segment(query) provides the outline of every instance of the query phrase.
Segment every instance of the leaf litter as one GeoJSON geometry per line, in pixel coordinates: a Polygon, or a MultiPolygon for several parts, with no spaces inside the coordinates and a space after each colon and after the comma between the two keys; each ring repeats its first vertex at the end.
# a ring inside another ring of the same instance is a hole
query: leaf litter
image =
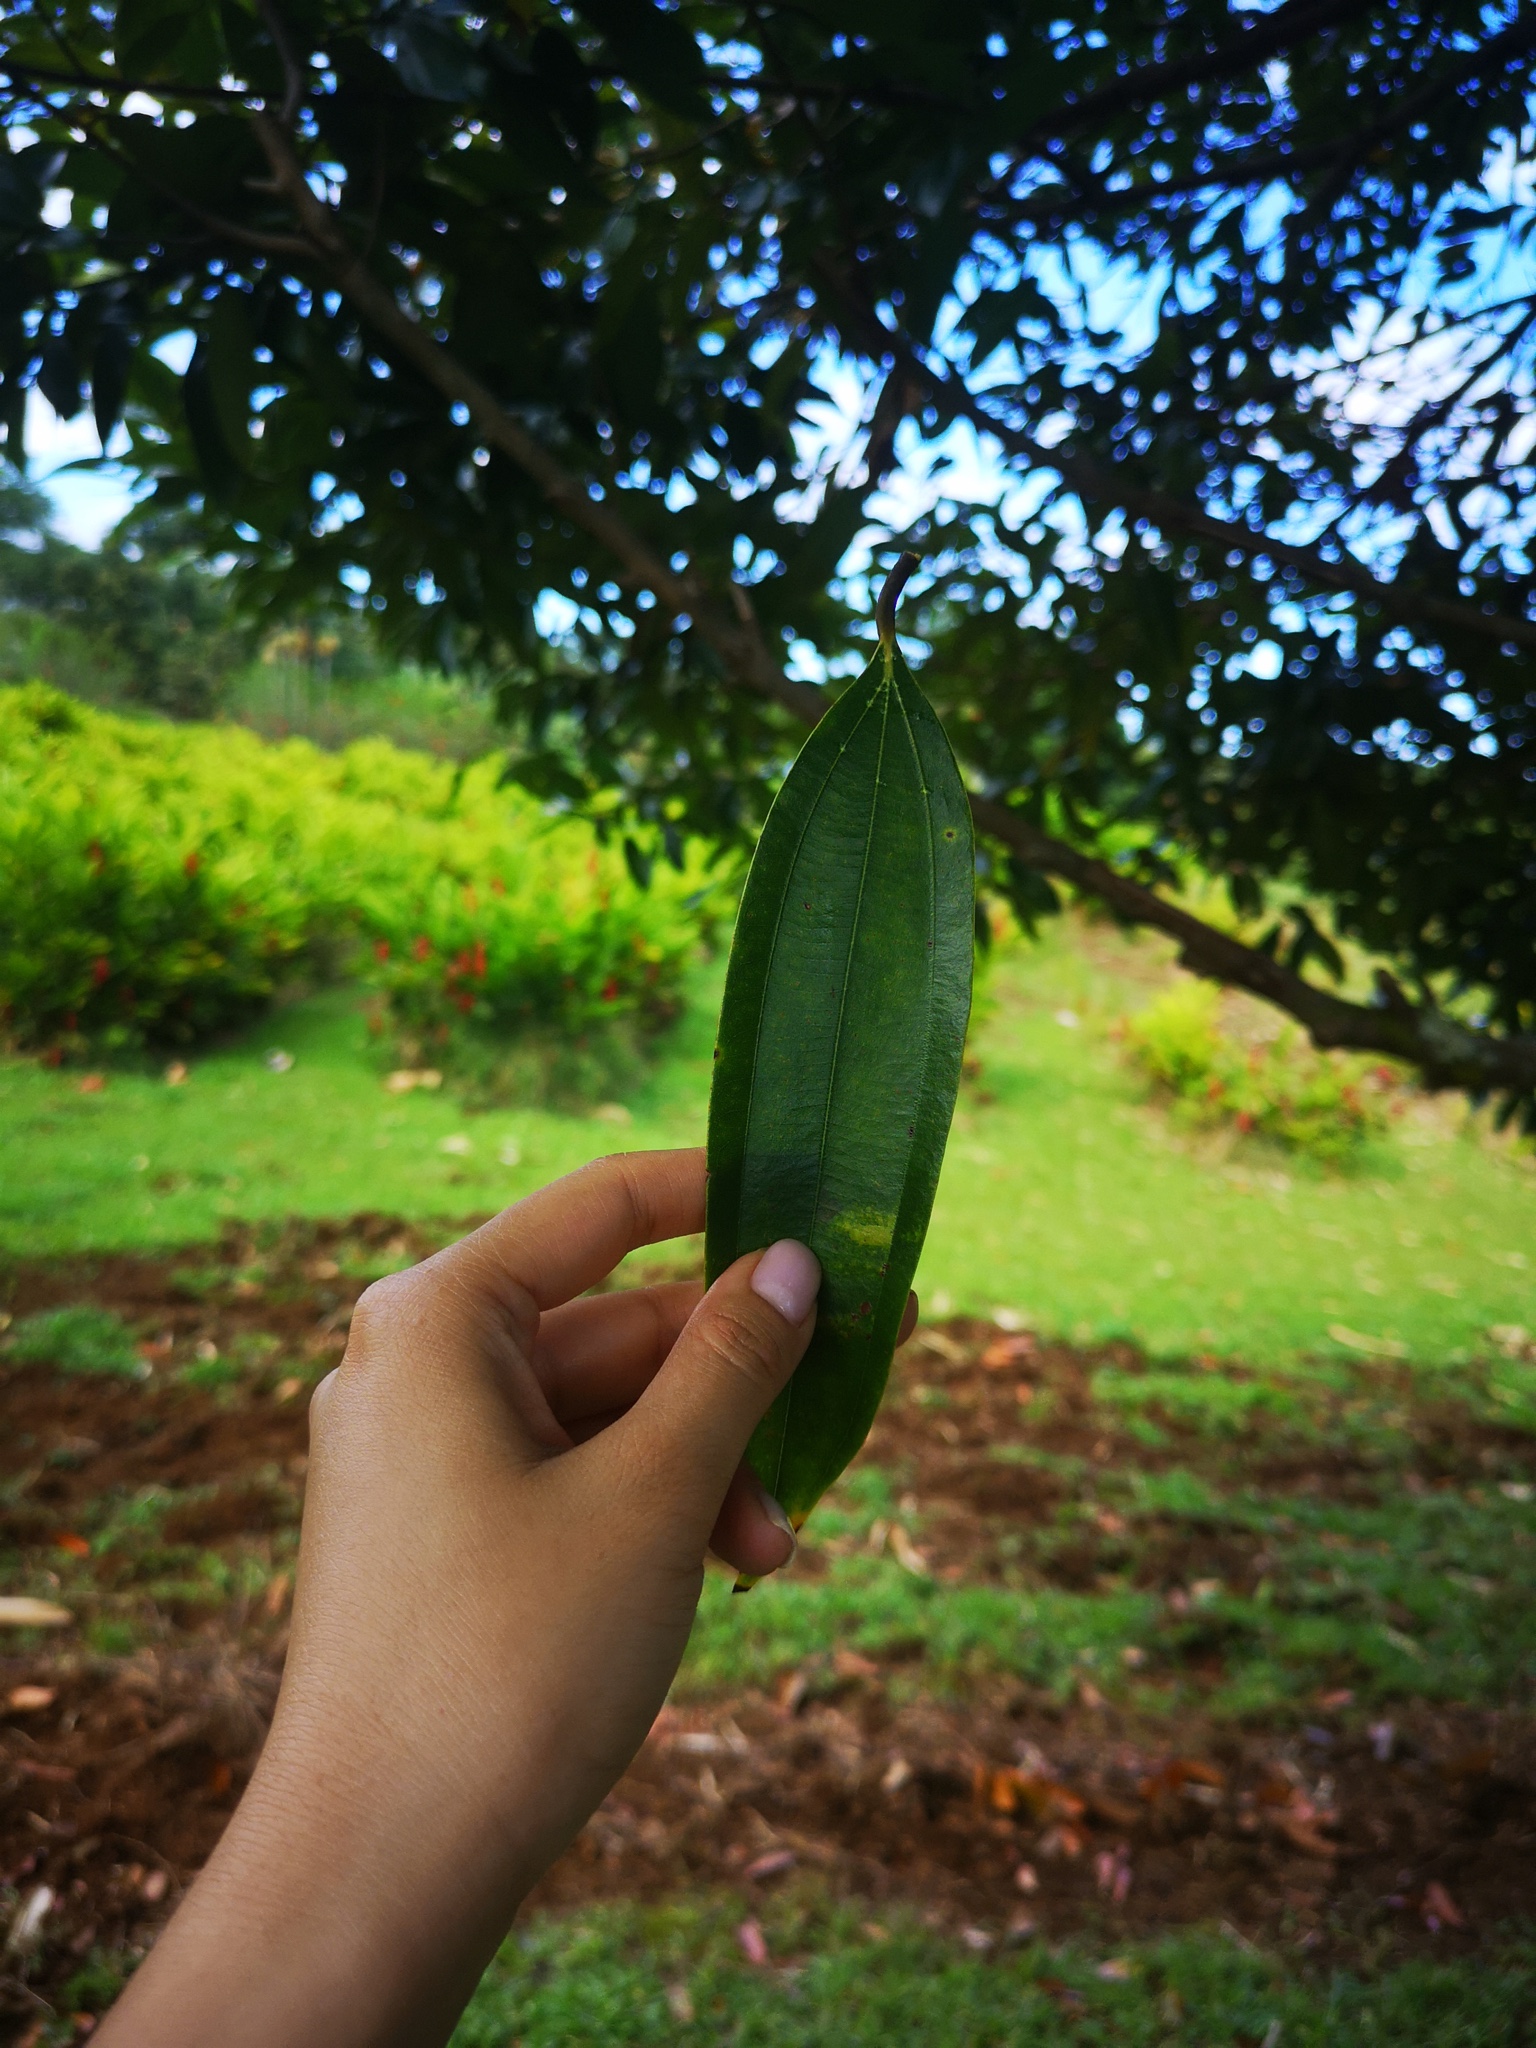
{"type": "MultiPolygon", "coordinates": [[[[961,1941],[968,1928],[1001,1945],[1102,1929],[1113,1942],[1199,1921],[1327,1961],[1478,1945],[1525,1895],[1536,1834],[1536,1728],[1519,1697],[1477,1706],[1394,1697],[1388,1717],[1363,1686],[1331,1684],[1271,1723],[1207,1712],[1185,1692],[1174,1715],[1150,1692],[1098,1690],[1098,1704],[988,1672],[937,1685],[908,1647],[831,1644],[770,1678],[669,1705],[633,1767],[541,1888],[536,1904],[564,1910],[591,1900],[725,1887],[763,1940],[760,1902],[807,1885],[881,1905],[910,1900],[961,1941]]],[[[280,1677],[306,1441],[304,1403],[279,1394],[333,1363],[352,1302],[371,1274],[433,1250],[439,1239],[384,1217],[231,1236],[201,1260],[116,1257],[12,1267],[5,1301],[14,1314],[88,1300],[124,1318],[154,1358],[150,1380],[83,1380],[0,1365],[8,1428],[0,1449],[0,1541],[6,1601],[34,1631],[0,1630],[0,1881],[23,1917],[27,1998],[67,1982],[86,1953],[145,1946],[217,1839],[255,1762],[280,1677]],[[246,1572],[203,1605],[134,1588],[134,1530],[102,1519],[150,1496],[206,1553],[246,1572]],[[185,1379],[203,1343],[243,1365],[228,1384],[185,1379]],[[121,1613],[135,1623],[135,1644],[92,1633],[121,1613]],[[84,1557],[58,1547],[58,1534],[90,1536],[84,1557]]],[[[1088,1582],[1130,1534],[1141,1574],[1206,1614],[1187,1588],[1258,1584],[1272,1535],[1225,1525],[1219,1487],[1233,1452],[1166,1414],[1151,1444],[1094,1405],[1095,1374],[1142,1369],[1128,1346],[1083,1352],[1035,1338],[1001,1370],[983,1360],[1007,1335],[993,1324],[953,1317],[906,1353],[859,1470],[886,1474],[909,1542],[919,1537],[933,1599],[949,1584],[1003,1582],[1015,1568],[1011,1537],[1059,1534],[1061,1514],[1104,1475],[1204,1470],[1207,1505],[1085,1534],[1042,1555],[1048,1572],[1088,1582]],[[1009,1382],[1024,1369],[1038,1394],[1022,1411],[1009,1382]],[[1039,1463],[998,1462],[1014,1446],[1039,1463]]],[[[1376,1498],[1411,1479],[1525,1505],[1486,1481],[1489,1460],[1522,1456],[1520,1439],[1420,1401],[1404,1465],[1392,1470],[1326,1433],[1255,1436],[1248,1467],[1309,1498],[1376,1498]]],[[[807,1581],[836,1567],[838,1536],[808,1546],[807,1581]]],[[[0,1998],[22,1998],[16,1950],[0,1973],[0,1998]]]]}

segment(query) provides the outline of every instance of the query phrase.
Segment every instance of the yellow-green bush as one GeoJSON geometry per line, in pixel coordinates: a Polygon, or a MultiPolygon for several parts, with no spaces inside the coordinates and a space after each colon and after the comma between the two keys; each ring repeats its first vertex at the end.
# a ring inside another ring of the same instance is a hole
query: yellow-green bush
{"type": "Polygon", "coordinates": [[[163,724],[103,714],[38,684],[0,690],[0,1018],[12,1042],[51,1054],[196,1040],[248,1017],[294,974],[348,968],[375,984],[394,1027],[443,1049],[455,1039],[491,1041],[531,1025],[573,1038],[622,1018],[642,1028],[671,1014],[683,968],[700,937],[702,867],[658,871],[648,892],[637,889],[618,850],[602,846],[586,823],[550,818],[530,796],[499,783],[494,759],[465,770],[373,740],[331,756],[298,739],[273,745],[238,727],[163,724]]]}
{"type": "Polygon", "coordinates": [[[1369,1138],[1387,1128],[1396,1078],[1387,1067],[1352,1056],[1314,1052],[1297,1030],[1287,1027],[1275,1039],[1244,1044],[1221,1029],[1221,990],[1209,982],[1191,979],[1178,982],[1125,1024],[1124,1036],[1133,1059],[1197,1124],[1227,1124],[1338,1165],[1347,1162],[1369,1138]]]}

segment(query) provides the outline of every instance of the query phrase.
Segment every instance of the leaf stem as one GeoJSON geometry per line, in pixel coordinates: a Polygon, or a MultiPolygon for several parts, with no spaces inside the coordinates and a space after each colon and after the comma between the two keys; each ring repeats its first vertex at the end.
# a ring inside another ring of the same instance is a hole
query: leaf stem
{"type": "Polygon", "coordinates": [[[875,614],[881,646],[888,655],[894,653],[896,641],[896,609],[903,588],[920,562],[920,556],[911,552],[903,552],[887,577],[876,604],[875,614]]]}

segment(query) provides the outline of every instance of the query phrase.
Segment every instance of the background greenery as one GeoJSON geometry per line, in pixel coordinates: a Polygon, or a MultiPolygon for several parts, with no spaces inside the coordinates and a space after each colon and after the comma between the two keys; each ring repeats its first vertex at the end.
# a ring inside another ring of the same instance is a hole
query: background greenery
{"type": "MultiPolygon", "coordinates": [[[[1536,1177],[1526,1152],[1458,1104],[1419,1097],[1348,1173],[1232,1132],[1187,1134],[1170,1118],[1126,1059],[1114,1027],[1175,974],[1160,943],[1073,921],[1038,942],[1018,941],[992,969],[990,1010],[973,1041],[981,1069],[965,1085],[918,1282],[931,1309],[987,1313],[999,1307],[1082,1340],[1123,1333],[1163,1355],[1205,1351],[1263,1362],[1352,1354],[1329,1330],[1447,1364],[1471,1356],[1493,1325],[1530,1323],[1536,1252],[1536,1177]]],[[[211,1235],[227,1217],[322,1216],[383,1209],[409,1217],[450,1217],[489,1210],[608,1149],[702,1143],[719,962],[691,969],[684,1016],[621,1099],[564,1111],[526,1104],[472,1111],[450,1087],[393,1095],[360,998],[339,988],[280,1009],[237,1040],[192,1060],[185,1085],[168,1086],[158,1070],[108,1069],[100,1091],[82,1094],[80,1070],[0,1062],[0,1244],[15,1254],[188,1241],[211,1235]],[[288,1072],[268,1067],[274,1049],[294,1056],[288,1072]]]]}

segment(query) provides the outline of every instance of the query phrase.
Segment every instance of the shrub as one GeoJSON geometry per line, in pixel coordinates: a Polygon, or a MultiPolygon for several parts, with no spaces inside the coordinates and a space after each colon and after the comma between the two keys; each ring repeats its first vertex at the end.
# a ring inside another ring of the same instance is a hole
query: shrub
{"type": "Polygon", "coordinates": [[[60,1051],[91,1043],[109,1050],[151,1042],[186,1043],[243,1020],[261,1006],[316,942],[317,907],[303,862],[285,856],[279,763],[264,764],[239,734],[135,722],[96,712],[40,685],[0,691],[0,1017],[17,1043],[60,1051]]]}
{"type": "Polygon", "coordinates": [[[501,1047],[514,1032],[539,1029],[573,1043],[622,1019],[632,1032],[653,1028],[675,1009],[682,972],[705,926],[708,878],[696,853],[682,875],[665,867],[640,891],[618,849],[602,846],[588,824],[551,817],[525,792],[501,786],[495,759],[463,769],[371,739],[331,756],[298,739],[273,745],[240,728],[137,722],[92,710],[39,685],[0,690],[0,1015],[14,1041],[58,1057],[77,1050],[193,1041],[247,1019],[295,974],[354,970],[380,989],[382,1023],[441,1052],[501,1047]]]}
{"type": "Polygon", "coordinates": [[[1221,991],[1210,982],[1181,980],[1123,1026],[1125,1039],[1135,1063],[1199,1125],[1228,1125],[1337,1165],[1351,1160],[1367,1140],[1387,1129],[1396,1077],[1384,1066],[1340,1054],[1315,1052],[1293,1028],[1284,1029],[1273,1039],[1244,1044],[1227,1035],[1221,1024],[1221,991]]]}
{"type": "Polygon", "coordinates": [[[17,1322],[6,1343],[6,1350],[13,1363],[45,1365],[68,1374],[103,1374],[143,1378],[146,1372],[131,1335],[117,1315],[85,1303],[34,1314],[17,1322]]]}

